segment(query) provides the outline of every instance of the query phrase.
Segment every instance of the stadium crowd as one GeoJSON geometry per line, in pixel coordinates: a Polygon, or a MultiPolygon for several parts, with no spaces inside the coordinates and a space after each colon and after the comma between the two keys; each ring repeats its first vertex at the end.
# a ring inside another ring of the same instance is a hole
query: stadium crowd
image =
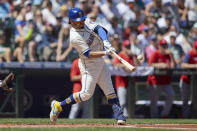
{"type": "MultiPolygon", "coordinates": [[[[77,56],[76,52],[69,44],[69,31],[70,27],[69,23],[68,14],[69,9],[76,7],[81,8],[84,12],[92,21],[95,21],[105,28],[108,32],[109,39],[113,46],[118,52],[122,51],[121,47],[125,47],[129,50],[128,55],[135,56],[143,55],[142,65],[149,65],[157,67],[153,63],[160,63],[159,67],[164,68],[175,67],[179,68],[184,67],[188,69],[189,65],[185,63],[196,64],[190,68],[197,67],[197,61],[188,62],[190,57],[197,56],[197,51],[190,54],[191,50],[197,49],[197,0],[0,0],[0,61],[4,61],[9,62],[14,61],[23,62],[28,61],[32,62],[41,61],[63,61],[72,62],[77,56]],[[170,56],[169,61],[164,58],[156,60],[158,58],[151,58],[158,55],[153,53],[158,50],[163,51],[163,48],[169,48],[164,52],[170,56]],[[185,64],[182,65],[183,60],[185,64]]],[[[168,106],[163,115],[164,118],[170,110],[174,94],[174,93],[170,88],[170,92],[167,91],[168,97],[168,106]]],[[[159,82],[153,83],[150,76],[148,83],[153,86],[151,92],[154,92],[154,86],[162,84],[169,88],[170,81],[166,83],[159,82]]],[[[152,117],[158,117],[154,108],[152,117]]],[[[186,83],[182,82],[183,87],[188,86],[188,80],[186,83]]],[[[189,78],[181,77],[183,81],[189,78]]],[[[152,98],[154,102],[159,98],[152,98]]],[[[184,99],[188,100],[188,94],[184,99]]]]}
{"type": "Polygon", "coordinates": [[[179,53],[174,54],[177,64],[181,63],[182,55],[187,53],[191,49],[194,42],[197,38],[197,22],[196,24],[197,18],[196,0],[119,0],[55,0],[1,0],[0,3],[1,45],[1,61],[5,60],[6,62],[15,61],[23,62],[26,61],[72,61],[73,52],[71,47],[69,45],[69,29],[70,27],[68,17],[68,11],[73,7],[80,7],[90,19],[97,22],[108,30],[108,34],[113,45],[118,50],[120,50],[120,45],[125,41],[129,41],[131,45],[131,52],[136,55],[143,54],[146,62],[153,51],[157,48],[158,40],[165,39],[170,47],[171,45],[170,36],[175,38],[174,42],[182,47],[169,48],[172,50],[177,50],[179,53]]]}

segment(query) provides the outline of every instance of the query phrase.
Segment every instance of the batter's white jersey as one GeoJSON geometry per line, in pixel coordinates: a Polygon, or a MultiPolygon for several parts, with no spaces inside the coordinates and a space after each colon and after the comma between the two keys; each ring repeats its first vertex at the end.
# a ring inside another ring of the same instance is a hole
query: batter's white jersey
{"type": "Polygon", "coordinates": [[[70,42],[75,49],[76,49],[79,54],[80,58],[85,59],[87,59],[87,57],[86,57],[82,54],[88,50],[95,51],[99,51],[103,50],[103,49],[101,45],[103,43],[100,43],[98,38],[96,37],[98,37],[96,33],[94,33],[94,29],[97,25],[97,24],[93,22],[88,19],[86,19],[85,24],[83,29],[79,29],[71,28],[70,33],[70,42]]]}
{"type": "Polygon", "coordinates": [[[83,53],[89,50],[94,51],[102,51],[103,49],[103,45],[93,30],[97,25],[96,23],[92,22],[88,19],[86,19],[85,24],[83,29],[79,29],[71,28],[70,33],[70,44],[76,49],[79,54],[80,59],[79,60],[79,65],[80,71],[82,75],[82,89],[79,95],[80,95],[81,98],[83,102],[84,101],[88,100],[93,94],[95,89],[96,84],[98,84],[102,89],[108,100],[109,99],[115,97],[115,93],[111,80],[111,75],[102,57],[96,58],[89,58],[83,55],[83,53]]]}

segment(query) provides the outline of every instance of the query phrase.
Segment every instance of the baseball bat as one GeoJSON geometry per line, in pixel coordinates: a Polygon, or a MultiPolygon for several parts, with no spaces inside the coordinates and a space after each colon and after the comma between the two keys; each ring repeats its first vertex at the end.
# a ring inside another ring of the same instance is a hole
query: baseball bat
{"type": "Polygon", "coordinates": [[[118,55],[118,54],[113,51],[112,52],[121,62],[123,64],[132,72],[135,71],[136,68],[129,63],[118,55]]]}
{"type": "MultiPolygon", "coordinates": [[[[135,71],[136,68],[130,64],[122,58],[117,54],[115,53],[117,52],[112,51],[112,55],[113,53],[121,62],[123,64],[132,72],[135,71]]],[[[103,47],[104,45],[104,44],[100,37],[95,33],[94,34],[99,40],[101,44],[102,42],[103,47]]]]}

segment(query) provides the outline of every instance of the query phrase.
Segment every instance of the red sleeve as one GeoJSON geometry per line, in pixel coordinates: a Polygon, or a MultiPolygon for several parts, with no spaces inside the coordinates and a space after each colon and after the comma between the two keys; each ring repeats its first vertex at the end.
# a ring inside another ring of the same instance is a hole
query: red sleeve
{"type": "Polygon", "coordinates": [[[74,76],[78,75],[78,71],[77,73],[78,69],[77,71],[78,65],[78,60],[74,60],[72,64],[72,67],[70,73],[70,78],[72,78],[74,76]]]}
{"type": "Polygon", "coordinates": [[[158,56],[157,52],[156,52],[152,53],[152,54],[149,58],[148,63],[149,65],[156,62],[157,54],[158,56]]]}

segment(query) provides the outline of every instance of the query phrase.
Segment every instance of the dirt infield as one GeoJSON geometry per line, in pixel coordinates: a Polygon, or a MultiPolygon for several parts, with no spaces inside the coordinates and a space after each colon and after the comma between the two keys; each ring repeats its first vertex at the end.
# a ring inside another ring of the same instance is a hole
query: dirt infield
{"type": "Polygon", "coordinates": [[[195,130],[197,131],[197,124],[128,124],[124,125],[110,124],[0,124],[0,128],[43,128],[60,127],[106,127],[123,128],[146,128],[163,129],[168,129],[185,130],[195,130]]]}

